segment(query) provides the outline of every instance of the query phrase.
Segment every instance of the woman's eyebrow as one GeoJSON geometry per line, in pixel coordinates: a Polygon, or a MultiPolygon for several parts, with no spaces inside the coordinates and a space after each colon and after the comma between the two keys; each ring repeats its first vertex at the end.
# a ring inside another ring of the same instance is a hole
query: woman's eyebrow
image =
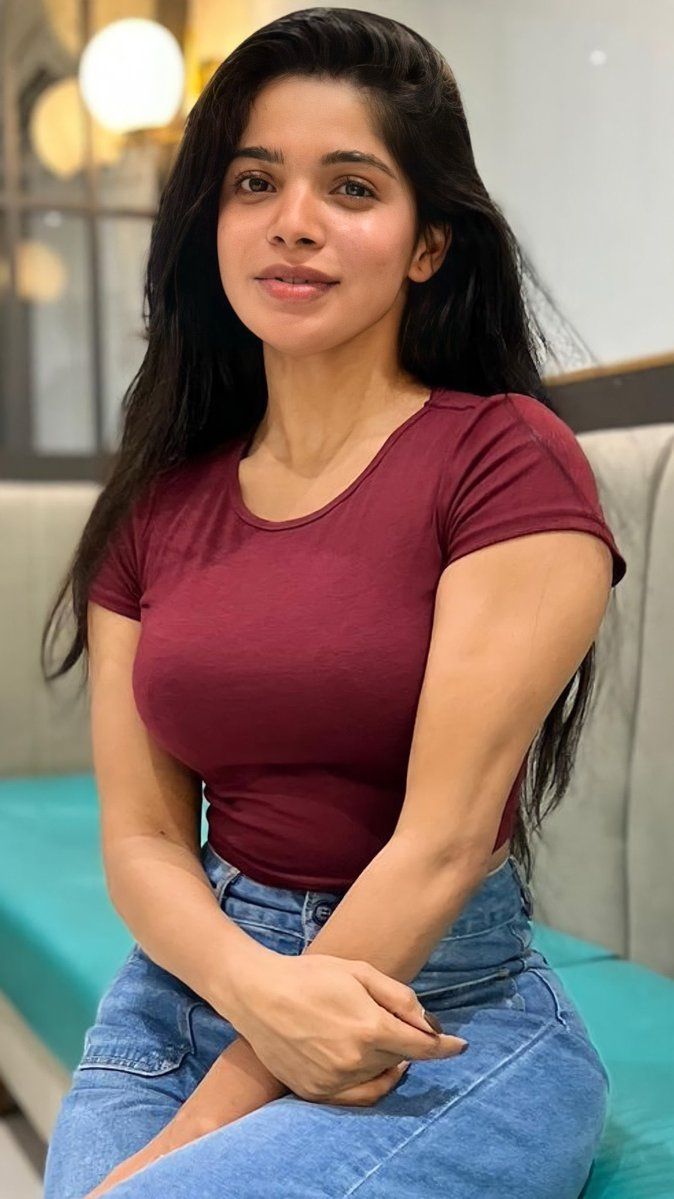
{"type": "MultiPolygon", "coordinates": [[[[325,166],[340,163],[356,163],[372,166],[382,171],[392,178],[396,178],[395,174],[387,164],[373,154],[355,150],[334,150],[322,156],[320,160],[320,165],[325,166]]],[[[232,159],[244,157],[252,158],[276,164],[284,164],[284,158],[282,152],[277,150],[270,150],[262,146],[246,146],[234,150],[231,156],[232,159]]]]}

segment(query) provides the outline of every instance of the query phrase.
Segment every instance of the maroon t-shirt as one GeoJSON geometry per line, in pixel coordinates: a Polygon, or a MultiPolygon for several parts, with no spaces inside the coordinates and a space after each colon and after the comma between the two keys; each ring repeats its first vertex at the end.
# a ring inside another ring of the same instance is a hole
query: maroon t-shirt
{"type": "MultiPolygon", "coordinates": [[[[512,393],[485,397],[436,387],[424,406],[396,428],[360,475],[334,499],[309,515],[275,522],[249,512],[239,488],[238,465],[251,440],[239,439],[169,471],[145,491],[114,535],[88,597],[142,623],[133,670],[133,690],[139,714],[156,742],[203,778],[210,840],[215,850],[258,882],[290,888],[346,890],[392,835],[402,807],[415,717],[431,635],[435,593],[441,572],[452,561],[483,546],[528,533],[553,529],[587,531],[602,539],[613,553],[613,587],[623,578],[627,566],[606,523],[590,463],[569,427],[534,397],[512,393]]],[[[526,759],[505,803],[494,850],[512,833],[526,759]]]]}

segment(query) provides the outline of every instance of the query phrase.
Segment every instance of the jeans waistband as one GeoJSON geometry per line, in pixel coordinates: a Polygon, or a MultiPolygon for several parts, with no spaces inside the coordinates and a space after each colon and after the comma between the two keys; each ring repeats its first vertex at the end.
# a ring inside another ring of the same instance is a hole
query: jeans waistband
{"type": "MultiPolygon", "coordinates": [[[[227,897],[260,907],[263,918],[267,914],[282,914],[291,919],[301,916],[309,910],[317,910],[321,916],[329,915],[343,897],[343,892],[337,893],[326,890],[305,890],[273,886],[256,881],[223,857],[206,841],[202,847],[202,864],[214,887],[219,901],[227,897]]],[[[533,908],[531,892],[525,881],[522,868],[511,853],[496,869],[486,875],[466,903],[455,925],[467,933],[499,918],[508,919],[522,911],[530,918],[533,908]]]]}

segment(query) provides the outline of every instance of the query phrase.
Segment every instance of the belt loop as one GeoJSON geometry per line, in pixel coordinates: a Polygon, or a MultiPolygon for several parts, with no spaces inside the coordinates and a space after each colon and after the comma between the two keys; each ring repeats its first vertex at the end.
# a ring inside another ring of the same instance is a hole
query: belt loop
{"type": "Polygon", "coordinates": [[[242,872],[240,869],[230,864],[225,868],[224,875],[218,882],[215,893],[215,897],[220,907],[222,907],[227,894],[235,880],[241,876],[242,872]]]}

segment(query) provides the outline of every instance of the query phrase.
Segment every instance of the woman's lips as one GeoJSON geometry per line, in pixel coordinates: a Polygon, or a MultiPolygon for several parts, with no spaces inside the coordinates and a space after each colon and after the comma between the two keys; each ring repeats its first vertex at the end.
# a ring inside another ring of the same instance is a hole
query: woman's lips
{"type": "Polygon", "coordinates": [[[277,299],[295,301],[303,301],[312,300],[324,294],[338,284],[321,282],[305,283],[291,283],[272,278],[258,278],[257,280],[268,294],[277,299]]]}

